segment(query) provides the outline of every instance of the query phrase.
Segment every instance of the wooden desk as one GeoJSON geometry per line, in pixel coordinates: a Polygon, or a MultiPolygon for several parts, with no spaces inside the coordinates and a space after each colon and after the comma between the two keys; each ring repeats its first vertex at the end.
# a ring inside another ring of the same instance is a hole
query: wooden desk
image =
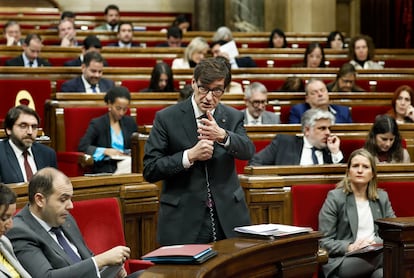
{"type": "MultiPolygon", "coordinates": [[[[131,249],[131,258],[137,258],[158,247],[156,240],[156,231],[158,207],[158,187],[154,184],[146,183],[141,174],[125,174],[125,175],[90,177],[75,177],[71,179],[74,190],[73,200],[82,200],[111,197],[115,197],[120,200],[126,243],[131,249]]],[[[20,209],[28,202],[27,191],[28,191],[27,184],[11,184],[11,188],[18,194],[17,205],[20,209]]]]}
{"type": "Polygon", "coordinates": [[[145,278],[153,277],[174,278],[184,278],[188,277],[195,278],[223,277],[227,278],[238,277],[281,277],[285,278],[292,277],[311,277],[317,267],[316,255],[318,248],[318,240],[321,236],[319,232],[312,232],[312,233],[274,240],[265,240],[241,238],[236,238],[219,241],[213,244],[213,248],[219,253],[216,257],[200,265],[156,265],[146,270],[140,277],[145,278]]]}
{"type": "Polygon", "coordinates": [[[379,235],[384,241],[384,271],[383,278],[403,278],[414,277],[414,217],[405,217],[401,218],[396,218],[380,219],[375,222],[379,227],[379,235]]]}

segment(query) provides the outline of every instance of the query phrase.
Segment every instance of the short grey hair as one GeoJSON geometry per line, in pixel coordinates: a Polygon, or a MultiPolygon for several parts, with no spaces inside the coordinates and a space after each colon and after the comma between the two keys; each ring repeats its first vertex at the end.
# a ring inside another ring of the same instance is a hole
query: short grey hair
{"type": "Polygon", "coordinates": [[[304,132],[306,127],[311,127],[315,125],[316,121],[323,119],[329,119],[333,125],[335,122],[335,116],[329,111],[318,109],[309,109],[302,115],[301,122],[302,128],[302,132],[304,132]]]}
{"type": "Polygon", "coordinates": [[[306,95],[308,95],[308,91],[309,85],[315,82],[321,82],[326,85],[323,81],[323,80],[316,78],[310,78],[307,82],[305,86],[305,91],[306,95]]]}
{"type": "Polygon", "coordinates": [[[254,82],[252,83],[246,87],[245,92],[245,99],[250,99],[254,91],[255,92],[260,92],[263,94],[267,95],[267,89],[265,85],[259,82],[254,82]]]}
{"type": "Polygon", "coordinates": [[[232,31],[226,26],[220,26],[216,31],[213,36],[212,41],[217,41],[221,40],[228,41],[234,40],[233,39],[232,31]]]}

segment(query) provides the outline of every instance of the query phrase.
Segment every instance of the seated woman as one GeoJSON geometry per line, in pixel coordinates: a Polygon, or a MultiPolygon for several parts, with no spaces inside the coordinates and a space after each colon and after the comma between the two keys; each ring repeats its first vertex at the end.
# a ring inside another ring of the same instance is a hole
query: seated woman
{"type": "Polygon", "coordinates": [[[378,115],[368,135],[364,148],[368,150],[375,158],[376,162],[391,163],[410,163],[410,157],[408,152],[402,145],[402,139],[395,119],[388,115],[378,115]]]}
{"type": "Polygon", "coordinates": [[[340,50],[344,48],[345,48],[345,40],[343,34],[339,31],[333,31],[328,35],[327,39],[327,43],[326,48],[332,48],[330,49],[340,50]]]}
{"type": "Polygon", "coordinates": [[[337,188],[330,191],[319,213],[319,229],[324,235],[320,242],[321,247],[327,249],[329,256],[328,263],[321,265],[326,278],[337,277],[353,277],[383,277],[383,256],[382,251],[373,251],[353,256],[346,256],[347,252],[355,251],[370,245],[383,242],[378,233],[378,228],[374,221],[380,218],[396,217],[386,192],[377,188],[377,177],[376,164],[373,156],[366,149],[357,149],[350,155],[345,176],[342,181],[338,183],[337,188]]]}
{"type": "Polygon", "coordinates": [[[325,62],[325,56],[323,48],[318,42],[311,42],[307,47],[304,54],[304,59],[303,63],[293,65],[293,67],[318,68],[321,68],[326,67],[325,62]]]}
{"type": "Polygon", "coordinates": [[[161,62],[156,64],[153,68],[151,75],[150,83],[148,88],[142,89],[141,92],[174,92],[178,91],[174,88],[174,84],[173,73],[169,65],[163,62],[161,62]]]}
{"type": "Polygon", "coordinates": [[[288,46],[288,45],[285,33],[280,29],[279,28],[275,28],[271,33],[269,37],[269,48],[287,48],[288,46]]]}
{"type": "Polygon", "coordinates": [[[350,63],[346,63],[341,66],[341,67],[337,74],[336,79],[336,80],[326,85],[329,92],[363,92],[364,90],[357,85],[356,84],[356,77],[357,73],[354,66],[350,63]]]}
{"type": "Polygon", "coordinates": [[[349,47],[349,51],[348,55],[350,62],[357,70],[362,69],[381,69],[384,67],[378,63],[373,61],[375,53],[375,47],[371,37],[364,35],[359,35],[352,38],[349,47]]]}
{"type": "Polygon", "coordinates": [[[414,89],[407,85],[402,85],[395,90],[392,100],[392,108],[386,113],[395,119],[398,124],[405,123],[414,123],[414,89]]]}
{"type": "Polygon", "coordinates": [[[205,58],[209,50],[209,45],[205,39],[201,37],[194,37],[185,49],[183,58],[174,58],[172,65],[172,69],[187,69],[194,68],[201,60],[205,58]]]}
{"type": "Polygon", "coordinates": [[[14,254],[12,245],[10,241],[5,235],[8,230],[12,228],[13,224],[13,218],[12,218],[16,211],[16,194],[7,186],[3,184],[0,184],[0,277],[14,277],[29,278],[32,276],[28,273],[27,273],[14,254]]]}
{"type": "Polygon", "coordinates": [[[131,134],[137,131],[137,125],[135,120],[130,116],[125,115],[129,108],[131,97],[127,87],[118,86],[120,87],[114,87],[107,92],[104,99],[108,107],[108,113],[91,121],[85,134],[81,139],[78,148],[79,151],[92,155],[94,160],[93,173],[131,173],[131,159],[130,155],[131,141],[131,134]]]}

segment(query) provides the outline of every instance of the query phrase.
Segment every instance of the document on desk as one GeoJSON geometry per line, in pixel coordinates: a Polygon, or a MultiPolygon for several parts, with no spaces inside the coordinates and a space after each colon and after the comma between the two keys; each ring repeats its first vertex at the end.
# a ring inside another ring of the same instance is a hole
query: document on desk
{"type": "Polygon", "coordinates": [[[279,224],[257,224],[259,225],[254,225],[238,227],[234,228],[235,232],[242,236],[253,236],[272,239],[274,238],[286,236],[295,234],[311,232],[313,229],[309,227],[302,227],[289,225],[279,224]]]}

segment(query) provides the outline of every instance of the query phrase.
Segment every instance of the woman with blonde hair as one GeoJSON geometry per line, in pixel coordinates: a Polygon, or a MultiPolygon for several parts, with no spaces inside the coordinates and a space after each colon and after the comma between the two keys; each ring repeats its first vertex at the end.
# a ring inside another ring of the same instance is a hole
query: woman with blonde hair
{"type": "Polygon", "coordinates": [[[380,246],[383,242],[378,233],[378,228],[374,221],[380,218],[395,217],[388,195],[385,191],[377,188],[377,171],[374,157],[366,149],[356,149],[349,157],[345,176],[342,181],[338,183],[337,187],[329,192],[319,214],[319,229],[323,234],[320,244],[322,248],[327,249],[329,256],[328,263],[321,266],[326,278],[337,277],[345,278],[364,277],[378,278],[383,277],[383,254],[380,246]],[[364,247],[371,247],[373,251],[361,252],[364,247]],[[351,251],[355,255],[350,255],[351,251]]]}
{"type": "Polygon", "coordinates": [[[178,58],[174,59],[172,65],[172,69],[187,69],[194,68],[199,62],[205,58],[209,50],[209,45],[205,39],[201,37],[194,37],[184,51],[184,58],[178,58]]]}

